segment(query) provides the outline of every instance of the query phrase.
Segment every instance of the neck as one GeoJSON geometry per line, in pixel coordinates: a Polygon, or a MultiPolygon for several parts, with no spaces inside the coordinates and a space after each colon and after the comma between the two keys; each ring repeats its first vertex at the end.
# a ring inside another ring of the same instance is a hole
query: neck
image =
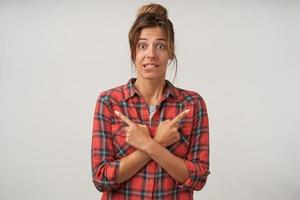
{"type": "Polygon", "coordinates": [[[148,105],[157,105],[159,102],[163,93],[166,81],[165,80],[165,79],[158,80],[154,79],[145,79],[141,80],[138,78],[137,78],[134,84],[135,87],[143,97],[148,105]]]}

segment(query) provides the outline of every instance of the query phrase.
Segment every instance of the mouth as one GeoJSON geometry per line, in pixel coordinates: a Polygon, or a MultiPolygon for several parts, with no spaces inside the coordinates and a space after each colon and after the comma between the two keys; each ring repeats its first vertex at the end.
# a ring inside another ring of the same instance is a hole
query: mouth
{"type": "Polygon", "coordinates": [[[157,68],[158,66],[158,65],[151,63],[143,65],[144,68],[150,68],[148,69],[153,68],[157,68]]]}

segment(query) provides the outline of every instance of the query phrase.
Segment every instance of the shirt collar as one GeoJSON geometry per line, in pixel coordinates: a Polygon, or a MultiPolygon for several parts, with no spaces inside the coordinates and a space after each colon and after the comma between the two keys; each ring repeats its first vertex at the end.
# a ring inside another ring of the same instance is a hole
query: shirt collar
{"type": "MultiPolygon", "coordinates": [[[[136,78],[132,78],[127,82],[128,83],[124,85],[123,90],[124,96],[126,101],[130,98],[134,96],[136,93],[138,96],[142,96],[140,94],[134,86],[134,82],[136,81],[136,78]]],[[[163,100],[169,97],[169,96],[175,98],[176,100],[175,88],[171,82],[167,80],[166,81],[166,87],[163,94],[162,98],[163,100]]]]}

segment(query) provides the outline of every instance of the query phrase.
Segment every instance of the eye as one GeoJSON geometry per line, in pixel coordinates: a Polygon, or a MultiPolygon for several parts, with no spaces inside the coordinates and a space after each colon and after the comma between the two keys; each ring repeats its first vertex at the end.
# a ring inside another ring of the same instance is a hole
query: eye
{"type": "Polygon", "coordinates": [[[138,43],[137,48],[140,49],[146,49],[147,48],[147,44],[145,43],[138,43]]]}
{"type": "Polygon", "coordinates": [[[166,46],[165,44],[161,43],[160,42],[157,46],[158,49],[161,50],[165,50],[166,46]]]}

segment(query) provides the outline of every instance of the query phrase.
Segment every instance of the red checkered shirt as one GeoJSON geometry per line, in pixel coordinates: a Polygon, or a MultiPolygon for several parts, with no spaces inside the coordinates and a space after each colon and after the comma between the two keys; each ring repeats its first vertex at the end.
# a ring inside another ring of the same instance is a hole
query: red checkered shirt
{"type": "Polygon", "coordinates": [[[206,107],[204,100],[198,93],[174,87],[170,82],[166,80],[166,86],[162,97],[152,118],[149,117],[149,108],[144,99],[135,88],[133,84],[136,79],[133,78],[126,84],[101,93],[96,104],[93,123],[93,130],[91,156],[93,181],[97,189],[102,192],[102,199],[132,200],[149,199],[157,199],[170,200],[181,199],[188,200],[193,199],[193,191],[202,189],[206,182],[207,177],[209,173],[209,134],[208,119],[206,107]],[[179,130],[180,136],[179,141],[168,147],[168,150],[185,161],[186,166],[189,172],[189,177],[184,184],[177,183],[159,164],[151,160],[132,177],[126,181],[120,184],[115,183],[120,164],[120,159],[137,150],[125,142],[125,133],[123,129],[127,125],[114,115],[113,111],[117,110],[123,113],[132,121],[139,124],[143,124],[148,126],[150,134],[153,137],[160,122],[168,119],[172,119],[185,109],[190,109],[190,112],[179,122],[180,126],[179,130]]]}

